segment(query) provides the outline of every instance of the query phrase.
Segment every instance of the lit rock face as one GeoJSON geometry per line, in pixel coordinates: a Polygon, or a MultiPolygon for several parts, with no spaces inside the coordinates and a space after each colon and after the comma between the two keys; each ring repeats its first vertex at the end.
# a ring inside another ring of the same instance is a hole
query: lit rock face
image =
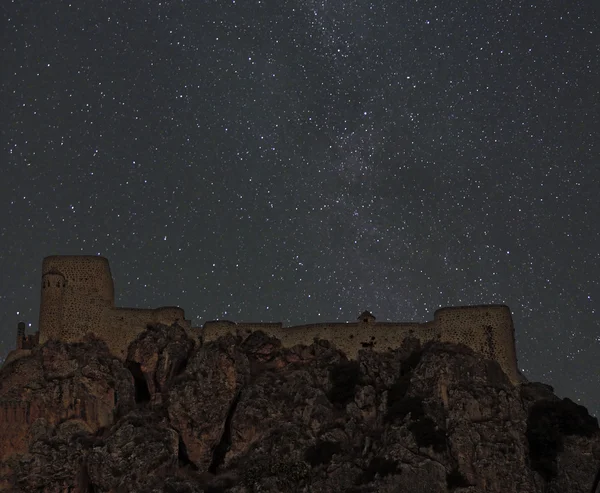
{"type": "MultiPolygon", "coordinates": [[[[11,450],[3,449],[2,486],[9,491],[206,492],[337,492],[534,493],[549,492],[590,493],[600,462],[600,436],[597,420],[571,401],[558,399],[547,385],[532,383],[513,385],[498,363],[483,358],[464,346],[447,343],[422,344],[410,338],[398,349],[386,352],[362,351],[352,361],[326,340],[284,349],[279,340],[256,331],[246,338],[228,335],[196,348],[179,327],[158,326],[141,334],[129,347],[127,362],[109,358],[99,345],[47,344],[2,369],[0,399],[10,394],[15,401],[49,403],[57,416],[40,409],[19,412],[19,432],[9,432],[11,450]],[[64,402],[83,401],[86,412],[66,412],[64,402]],[[117,387],[118,405],[110,409],[106,396],[117,387]],[[99,398],[93,413],[89,396],[97,391],[99,398]]],[[[0,426],[7,430],[6,411],[0,426]]]]}
{"type": "Polygon", "coordinates": [[[124,408],[132,407],[134,403],[131,376],[119,361],[110,355],[105,345],[99,341],[70,345],[51,341],[45,345],[35,349],[30,354],[3,366],[0,376],[0,461],[11,455],[25,452],[37,435],[62,423],[74,420],[91,433],[112,424],[115,411],[119,405],[124,408]]]}

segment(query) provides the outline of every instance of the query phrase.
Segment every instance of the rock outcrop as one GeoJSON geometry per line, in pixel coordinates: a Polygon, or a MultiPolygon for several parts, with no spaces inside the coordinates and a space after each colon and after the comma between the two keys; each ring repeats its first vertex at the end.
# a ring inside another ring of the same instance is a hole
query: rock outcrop
{"type": "Polygon", "coordinates": [[[464,346],[443,343],[420,344],[410,338],[398,350],[380,353],[365,349],[352,361],[326,340],[286,349],[277,340],[257,331],[245,339],[229,335],[200,347],[180,326],[158,326],[147,329],[130,345],[125,363],[110,355],[105,345],[97,341],[68,345],[50,341],[0,369],[0,490],[20,492],[187,492],[336,492],[529,493],[554,492],[591,493],[600,464],[600,433],[597,420],[572,401],[556,397],[549,386],[533,382],[514,386],[497,363],[483,359],[464,346]]]}

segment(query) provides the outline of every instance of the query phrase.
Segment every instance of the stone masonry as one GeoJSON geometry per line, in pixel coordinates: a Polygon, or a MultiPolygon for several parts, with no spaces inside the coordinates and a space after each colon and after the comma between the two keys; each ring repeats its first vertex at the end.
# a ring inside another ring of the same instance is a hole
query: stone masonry
{"type": "Polygon", "coordinates": [[[42,268],[42,290],[38,334],[24,336],[24,324],[18,327],[17,349],[8,356],[7,362],[29,352],[34,347],[51,339],[67,342],[82,342],[89,334],[106,342],[112,354],[122,359],[126,358],[128,347],[148,325],[160,324],[169,325],[177,324],[203,343],[215,340],[229,333],[245,337],[256,331],[261,331],[280,340],[285,347],[312,344],[315,338],[329,340],[353,360],[360,349],[370,348],[376,352],[399,348],[407,337],[419,339],[423,343],[434,341],[464,344],[486,358],[497,361],[513,383],[518,383],[520,379],[517,363],[513,323],[510,310],[506,305],[486,305],[442,308],[436,311],[432,321],[420,323],[377,322],[374,316],[367,311],[363,312],[355,323],[324,323],[285,327],[280,323],[237,323],[223,320],[206,322],[203,327],[192,328],[190,321],[185,319],[184,310],[178,307],[164,307],[153,309],[121,308],[115,306],[114,287],[108,259],[98,256],[53,256],[44,258],[42,268]]]}

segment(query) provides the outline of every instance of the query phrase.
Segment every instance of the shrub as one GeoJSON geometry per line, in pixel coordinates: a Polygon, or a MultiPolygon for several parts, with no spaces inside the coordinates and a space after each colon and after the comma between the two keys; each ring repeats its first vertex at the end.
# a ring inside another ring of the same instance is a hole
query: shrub
{"type": "Polygon", "coordinates": [[[402,376],[408,374],[417,367],[421,359],[422,351],[418,350],[419,351],[413,351],[406,359],[402,361],[401,365],[400,374],[402,376]]]}
{"type": "Polygon", "coordinates": [[[397,461],[390,460],[382,457],[373,457],[368,466],[359,479],[358,483],[361,484],[368,483],[374,480],[377,475],[382,478],[390,474],[394,474],[398,473],[397,461]]]}
{"type": "Polygon", "coordinates": [[[404,403],[404,399],[409,389],[411,373],[419,363],[421,358],[421,351],[413,351],[406,359],[401,362],[400,374],[396,380],[389,389],[388,394],[387,406],[388,410],[385,419],[386,421],[390,422],[396,419],[403,419],[408,412],[412,412],[419,416],[423,414],[422,406],[420,410],[414,402],[404,403]]]}
{"type": "Polygon", "coordinates": [[[565,435],[574,435],[590,437],[599,430],[599,427],[597,418],[590,416],[587,410],[584,406],[579,405],[567,398],[566,398],[556,404],[559,410],[558,415],[558,425],[561,432],[565,435]]]}
{"type": "Polygon", "coordinates": [[[446,448],[447,445],[445,432],[437,427],[435,423],[430,417],[424,416],[410,423],[409,427],[419,447],[427,447],[432,446],[436,452],[443,452],[446,448]]]}
{"type": "Polygon", "coordinates": [[[414,397],[399,397],[400,393],[395,395],[392,388],[388,394],[387,411],[385,418],[385,422],[392,422],[396,420],[401,420],[410,413],[412,421],[418,419],[425,414],[421,398],[414,397]]]}
{"type": "Polygon", "coordinates": [[[355,398],[356,387],[360,382],[361,376],[359,363],[356,361],[343,362],[331,368],[329,376],[332,386],[327,395],[330,401],[338,408],[343,408],[355,398]]]}
{"type": "Polygon", "coordinates": [[[558,401],[541,400],[537,402],[531,407],[528,418],[526,435],[528,442],[531,467],[548,481],[557,475],[557,465],[556,461],[557,455],[564,450],[564,436],[569,435],[590,436],[598,431],[598,423],[597,419],[589,415],[586,408],[575,403],[569,399],[558,401]]]}
{"type": "Polygon", "coordinates": [[[454,469],[446,474],[447,489],[451,491],[457,488],[467,487],[471,485],[469,483],[466,479],[460,472],[458,469],[454,469]]]}
{"type": "Polygon", "coordinates": [[[341,446],[338,442],[324,441],[319,440],[316,444],[311,446],[305,451],[304,458],[312,467],[322,464],[328,464],[331,460],[334,454],[341,452],[341,446]]]}

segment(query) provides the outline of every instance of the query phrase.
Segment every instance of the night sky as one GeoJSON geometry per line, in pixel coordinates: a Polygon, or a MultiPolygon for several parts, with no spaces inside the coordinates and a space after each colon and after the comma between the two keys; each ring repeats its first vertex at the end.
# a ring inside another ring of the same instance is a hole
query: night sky
{"type": "Polygon", "coordinates": [[[287,324],[352,320],[368,308],[382,321],[426,321],[439,306],[506,302],[513,310],[520,368],[528,378],[553,385],[559,395],[580,402],[600,417],[600,27],[598,0],[559,2],[412,0],[402,2],[337,0],[216,1],[6,0],[2,6],[1,84],[0,277],[0,358],[13,348],[18,320],[37,326],[42,257],[53,254],[100,254],[110,259],[119,306],[181,305],[195,326],[218,317],[238,321],[282,321],[287,324]]]}

